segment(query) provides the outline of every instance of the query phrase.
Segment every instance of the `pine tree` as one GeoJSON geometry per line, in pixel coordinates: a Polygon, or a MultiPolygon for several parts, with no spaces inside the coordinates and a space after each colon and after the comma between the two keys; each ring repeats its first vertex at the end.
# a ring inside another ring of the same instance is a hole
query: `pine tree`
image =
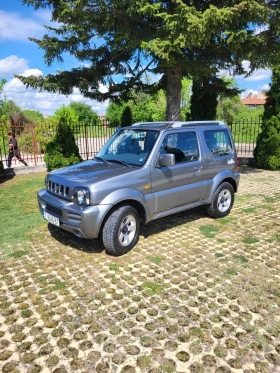
{"type": "Polygon", "coordinates": [[[181,89],[182,77],[212,79],[222,69],[230,69],[234,73],[245,73],[241,62],[245,59],[251,61],[251,71],[280,59],[279,27],[280,19],[279,15],[280,7],[279,1],[249,0],[125,0],[69,0],[65,1],[55,0],[21,0],[26,4],[32,5],[36,9],[49,7],[52,12],[52,19],[60,26],[47,28],[50,33],[40,40],[31,38],[44,52],[45,61],[49,66],[56,60],[62,62],[65,51],[80,61],[81,65],[69,71],[62,71],[54,75],[50,74],[45,77],[18,77],[26,86],[64,94],[71,94],[76,86],[85,97],[98,100],[122,100],[126,103],[135,89],[153,93],[162,87],[167,93],[167,107],[166,114],[167,120],[180,119],[181,89]],[[161,74],[161,81],[145,82],[144,77],[149,72],[161,74]],[[100,85],[107,85],[107,92],[100,91],[100,85]],[[116,76],[124,79],[115,79],[116,76]]]}
{"type": "Polygon", "coordinates": [[[44,159],[47,166],[48,171],[74,164],[78,163],[82,160],[79,154],[79,150],[76,144],[73,132],[71,128],[67,123],[66,118],[61,118],[58,124],[57,131],[55,136],[53,140],[46,145],[46,151],[44,159]]]}
{"type": "Polygon", "coordinates": [[[124,127],[132,125],[132,117],[131,108],[128,106],[126,106],[123,111],[121,119],[121,126],[124,127]]]}
{"type": "Polygon", "coordinates": [[[279,91],[280,83],[280,65],[273,67],[272,79],[271,80],[270,89],[267,94],[267,101],[265,105],[263,118],[261,132],[258,136],[256,147],[254,151],[254,156],[257,167],[272,170],[280,170],[280,89],[279,91]]]}

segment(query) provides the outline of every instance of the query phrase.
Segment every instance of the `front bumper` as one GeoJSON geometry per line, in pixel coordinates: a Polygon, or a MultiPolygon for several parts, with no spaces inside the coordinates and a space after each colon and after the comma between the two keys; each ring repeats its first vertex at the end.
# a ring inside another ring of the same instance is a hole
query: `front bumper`
{"type": "Polygon", "coordinates": [[[41,213],[44,211],[59,219],[60,227],[61,228],[74,234],[78,237],[92,239],[98,237],[101,225],[106,214],[111,209],[112,205],[103,205],[87,206],[83,207],[79,206],[73,202],[68,201],[53,195],[44,189],[43,189],[38,192],[38,202],[41,213]]]}

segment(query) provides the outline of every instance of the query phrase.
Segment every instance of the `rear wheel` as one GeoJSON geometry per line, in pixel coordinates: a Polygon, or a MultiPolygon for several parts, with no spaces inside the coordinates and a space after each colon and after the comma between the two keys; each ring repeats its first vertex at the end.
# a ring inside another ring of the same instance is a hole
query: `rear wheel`
{"type": "Polygon", "coordinates": [[[119,256],[124,254],[131,250],[135,245],[139,238],[139,216],[137,212],[132,206],[126,205],[118,208],[111,213],[107,219],[104,225],[102,234],[103,242],[106,250],[110,253],[114,255],[119,256]]]}
{"type": "Polygon", "coordinates": [[[216,218],[219,218],[227,216],[230,212],[232,208],[234,201],[234,190],[231,184],[227,182],[224,182],[217,188],[213,196],[211,203],[207,208],[209,215],[216,218]]]}

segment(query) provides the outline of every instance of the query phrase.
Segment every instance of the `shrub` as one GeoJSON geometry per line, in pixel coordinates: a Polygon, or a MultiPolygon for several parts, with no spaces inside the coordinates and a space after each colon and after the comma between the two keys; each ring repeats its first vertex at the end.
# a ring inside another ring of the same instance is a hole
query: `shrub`
{"type": "Polygon", "coordinates": [[[121,126],[124,127],[132,125],[132,115],[131,110],[129,106],[126,106],[123,111],[121,118],[121,126]]]}
{"type": "Polygon", "coordinates": [[[46,153],[44,159],[47,166],[48,171],[74,164],[78,163],[82,160],[79,154],[79,150],[76,144],[73,132],[69,125],[67,124],[67,120],[64,118],[60,118],[57,129],[56,133],[53,140],[46,145],[46,153]]]}
{"type": "Polygon", "coordinates": [[[266,103],[263,117],[262,132],[258,135],[256,147],[254,151],[254,155],[257,167],[272,170],[280,170],[280,94],[279,90],[280,80],[280,65],[274,67],[272,71],[272,82],[267,97],[267,103],[266,103]]]}

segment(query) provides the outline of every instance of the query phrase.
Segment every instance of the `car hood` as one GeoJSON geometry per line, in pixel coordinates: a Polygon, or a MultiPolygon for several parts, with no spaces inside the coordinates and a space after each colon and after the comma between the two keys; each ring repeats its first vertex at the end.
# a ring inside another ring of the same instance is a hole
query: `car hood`
{"type": "Polygon", "coordinates": [[[74,183],[84,184],[98,182],[111,178],[129,173],[134,171],[140,168],[135,166],[128,166],[116,163],[106,162],[101,160],[95,159],[85,161],[75,165],[69,166],[53,171],[49,173],[48,177],[52,179],[53,178],[65,179],[74,183]]]}

